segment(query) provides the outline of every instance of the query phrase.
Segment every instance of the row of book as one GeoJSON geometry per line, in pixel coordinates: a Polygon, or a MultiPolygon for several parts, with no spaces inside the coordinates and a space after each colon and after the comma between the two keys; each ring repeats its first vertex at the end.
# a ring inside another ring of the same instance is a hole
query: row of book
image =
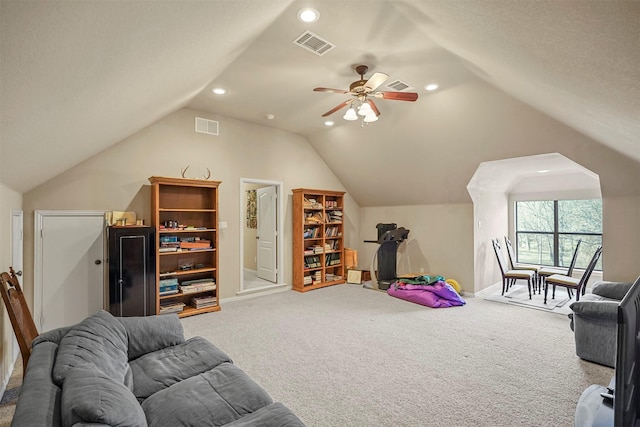
{"type": "Polygon", "coordinates": [[[316,199],[312,198],[306,198],[305,196],[303,203],[303,207],[306,209],[322,209],[322,204],[318,202],[317,201],[316,199]]]}
{"type": "Polygon", "coordinates": [[[315,283],[318,283],[322,281],[322,276],[321,271],[317,271],[314,273],[309,275],[305,275],[303,279],[303,284],[306,285],[311,285],[315,283]]]}
{"type": "Polygon", "coordinates": [[[338,208],[338,200],[325,200],[325,208],[338,208]]]}
{"type": "Polygon", "coordinates": [[[320,228],[318,227],[312,227],[304,229],[303,236],[303,238],[306,239],[316,238],[318,237],[320,232],[320,228]]]}
{"type": "Polygon", "coordinates": [[[312,256],[305,256],[304,259],[304,266],[306,269],[311,268],[318,268],[322,266],[320,256],[314,255],[312,256]]]}
{"type": "MultiPolygon", "coordinates": [[[[212,295],[208,296],[204,296],[196,297],[191,298],[190,303],[191,306],[198,309],[209,307],[217,306],[217,298],[212,295]]],[[[177,301],[161,302],[159,314],[181,313],[187,305],[183,302],[177,301]]]]}
{"type": "Polygon", "coordinates": [[[329,226],[331,227],[326,227],[325,232],[325,237],[337,237],[341,235],[340,228],[336,226],[329,226]]]}

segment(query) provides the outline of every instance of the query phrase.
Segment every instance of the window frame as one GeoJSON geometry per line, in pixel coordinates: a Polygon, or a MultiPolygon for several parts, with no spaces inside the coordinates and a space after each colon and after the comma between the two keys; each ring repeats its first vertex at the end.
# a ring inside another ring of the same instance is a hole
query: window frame
{"type": "MultiPolygon", "coordinates": [[[[602,233],[586,232],[559,232],[559,201],[584,200],[599,200],[602,204],[602,198],[588,198],[586,199],[565,199],[543,200],[513,200],[514,218],[514,246],[516,247],[516,262],[525,262],[520,259],[520,252],[517,248],[517,244],[520,234],[553,236],[553,244],[552,251],[553,265],[541,264],[545,266],[566,268],[567,266],[561,265],[560,260],[560,242],[562,236],[599,236],[602,243],[602,233]],[[534,202],[532,201],[542,201],[553,202],[553,231],[530,231],[518,229],[518,203],[534,202]]],[[[595,270],[602,271],[597,269],[595,270]]]]}

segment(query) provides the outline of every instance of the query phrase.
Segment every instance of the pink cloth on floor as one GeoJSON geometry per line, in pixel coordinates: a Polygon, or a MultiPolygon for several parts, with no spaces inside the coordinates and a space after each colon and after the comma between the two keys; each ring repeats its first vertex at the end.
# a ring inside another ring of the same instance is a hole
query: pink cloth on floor
{"type": "Polygon", "coordinates": [[[432,285],[408,284],[399,281],[393,283],[388,290],[388,294],[394,297],[430,307],[436,308],[457,306],[461,306],[466,303],[449,284],[443,281],[439,281],[432,285]]]}

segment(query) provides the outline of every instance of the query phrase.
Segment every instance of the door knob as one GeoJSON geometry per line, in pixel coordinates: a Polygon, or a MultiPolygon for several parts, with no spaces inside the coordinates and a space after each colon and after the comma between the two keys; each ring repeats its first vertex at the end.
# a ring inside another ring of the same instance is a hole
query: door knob
{"type": "Polygon", "coordinates": [[[22,274],[22,270],[17,271],[19,272],[15,272],[16,276],[22,276],[23,272],[22,274]]]}
{"type": "Polygon", "coordinates": [[[97,265],[100,265],[101,264],[101,260],[97,259],[99,260],[95,260],[95,264],[97,265]]]}

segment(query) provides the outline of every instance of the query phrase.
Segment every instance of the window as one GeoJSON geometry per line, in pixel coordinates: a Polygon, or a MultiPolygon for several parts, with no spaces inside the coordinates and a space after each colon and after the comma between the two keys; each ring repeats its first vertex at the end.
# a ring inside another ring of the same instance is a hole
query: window
{"type": "MultiPolygon", "coordinates": [[[[581,238],[582,242],[576,262],[576,268],[586,268],[596,248],[602,244],[602,204],[600,199],[583,200],[520,201],[515,204],[517,262],[562,267],[569,267],[577,241],[581,238]]],[[[595,267],[601,271],[601,259],[595,267]]]]}

